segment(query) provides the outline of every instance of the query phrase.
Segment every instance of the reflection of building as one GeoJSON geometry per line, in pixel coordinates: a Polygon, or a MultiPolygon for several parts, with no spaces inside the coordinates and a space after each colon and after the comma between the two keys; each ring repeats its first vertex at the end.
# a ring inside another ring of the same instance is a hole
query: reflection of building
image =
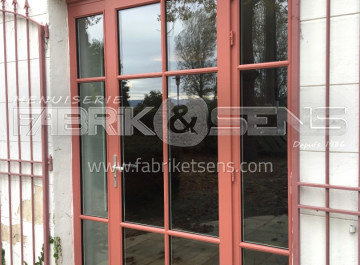
{"type": "Polygon", "coordinates": [[[193,1],[181,0],[122,0],[0,0],[0,243],[2,264],[38,264],[44,242],[44,264],[55,264],[53,249],[57,240],[61,239],[62,255],[57,264],[96,265],[140,264],[227,265],[298,265],[359,264],[360,229],[359,164],[359,36],[360,1],[280,0],[193,1]],[[173,128],[189,133],[201,116],[206,134],[200,143],[190,145],[200,135],[175,139],[173,128]],[[209,113],[191,111],[192,99],[200,99],[209,113]],[[290,110],[289,115],[282,115],[279,108],[290,110]],[[188,108],[190,114],[173,112],[188,108]],[[40,118],[44,110],[48,113],[45,120],[40,118]],[[33,124],[33,134],[29,134],[31,119],[33,124]],[[284,127],[283,120],[287,121],[286,131],[279,129],[284,127]]]}

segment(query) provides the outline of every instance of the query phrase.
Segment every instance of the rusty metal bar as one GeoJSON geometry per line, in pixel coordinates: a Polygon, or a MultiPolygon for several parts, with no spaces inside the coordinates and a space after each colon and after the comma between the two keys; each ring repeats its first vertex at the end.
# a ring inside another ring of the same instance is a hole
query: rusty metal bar
{"type": "MultiPolygon", "coordinates": [[[[358,139],[359,143],[358,156],[358,186],[360,189],[360,131],[358,139]]],[[[360,260],[360,231],[359,233],[360,225],[360,216],[359,214],[358,223],[358,260],[360,260]]],[[[360,37],[359,39],[359,101],[360,99],[360,37]]],[[[358,197],[358,210],[360,213],[360,192],[359,190],[358,197]]],[[[360,35],[360,18],[359,20],[359,37],[360,35]]],[[[360,128],[360,114],[359,117],[358,121],[359,121],[358,125],[360,128]]],[[[359,104],[359,114],[360,112],[360,102],[359,104]]]]}
{"type": "MultiPolygon", "coordinates": [[[[17,1],[15,0],[13,1],[14,9],[14,25],[15,57],[15,71],[16,89],[16,93],[17,119],[18,153],[18,158],[21,162],[22,153],[21,155],[21,140],[20,125],[19,102],[20,93],[19,88],[19,76],[18,53],[18,42],[17,37],[18,39],[17,22],[17,13],[16,15],[17,7],[17,1]]],[[[24,250],[23,233],[23,222],[22,189],[22,175],[21,177],[22,169],[22,165],[20,161],[18,165],[19,167],[19,186],[20,208],[20,248],[21,248],[20,252],[21,264],[24,264],[24,255],[23,248],[24,250]]]]}
{"type": "MultiPolygon", "coordinates": [[[[7,43],[6,32],[6,21],[5,14],[6,14],[4,10],[5,8],[5,1],[6,0],[2,1],[3,6],[2,4],[3,12],[2,10],[3,18],[3,31],[4,53],[4,60],[5,82],[5,92],[6,120],[7,142],[7,159],[11,159],[10,145],[9,124],[9,113],[8,90],[8,82],[7,55],[7,46],[6,41],[7,43]]],[[[11,176],[9,173],[11,170],[11,165],[9,160],[8,163],[8,172],[3,175],[8,175],[8,181],[9,203],[9,227],[10,241],[9,239],[10,245],[10,264],[13,265],[13,260],[12,237],[12,212],[11,205],[12,207],[11,200],[11,176]]]]}
{"type": "MultiPolygon", "coordinates": [[[[49,236],[49,223],[48,186],[48,162],[47,164],[48,154],[47,145],[48,139],[46,123],[46,117],[47,113],[46,108],[46,102],[42,101],[41,103],[42,113],[41,137],[42,139],[42,171],[43,179],[42,177],[43,191],[43,220],[44,242],[44,265],[50,265],[50,261],[49,236]]],[[[40,94],[41,98],[46,98],[46,87],[45,64],[45,47],[44,43],[45,33],[45,26],[39,26],[38,34],[39,42],[39,56],[40,78],[40,94]]]]}
{"type": "Polygon", "coordinates": [[[1,226],[2,222],[2,209],[1,211],[2,205],[2,194],[0,190],[0,259],[1,263],[3,259],[2,252],[2,230],[1,226]]]}
{"type": "Polygon", "coordinates": [[[38,164],[42,164],[42,162],[41,161],[27,160],[10,159],[0,159],[0,162],[12,162],[25,163],[38,164]]]}
{"type": "Polygon", "coordinates": [[[0,175],[16,176],[30,177],[33,178],[43,178],[43,176],[41,175],[35,175],[19,173],[5,172],[0,172],[0,175]]]}
{"type": "Polygon", "coordinates": [[[325,207],[318,207],[316,206],[302,205],[301,204],[297,206],[301,209],[304,209],[316,211],[319,211],[327,213],[335,213],[339,214],[356,216],[360,216],[360,211],[352,211],[346,210],[336,209],[325,207]]]}
{"type": "MultiPolygon", "coordinates": [[[[326,21],[326,97],[325,101],[326,113],[326,130],[325,141],[326,145],[325,146],[326,150],[325,161],[326,165],[325,166],[325,184],[328,185],[330,184],[330,151],[329,138],[330,140],[329,131],[329,117],[330,95],[330,26],[331,14],[330,10],[331,6],[331,0],[327,0],[326,21]]],[[[330,212],[326,210],[326,265],[330,265],[330,212]]],[[[325,203],[326,207],[324,208],[330,209],[330,190],[327,188],[325,191],[325,203]]]]}
{"type": "Polygon", "coordinates": [[[298,182],[297,185],[301,187],[307,187],[318,188],[331,189],[347,191],[356,191],[360,192],[360,187],[341,186],[335,185],[324,184],[310,183],[298,182]]]}
{"type": "MultiPolygon", "coordinates": [[[[33,161],[33,140],[32,129],[33,125],[32,120],[32,104],[30,99],[32,94],[31,89],[32,89],[31,82],[31,63],[30,57],[31,59],[30,52],[30,39],[29,20],[26,20],[26,28],[27,50],[27,58],[28,80],[28,92],[29,100],[28,105],[29,103],[30,125],[30,160],[33,161]]],[[[30,183],[31,191],[31,226],[32,234],[31,238],[32,242],[32,256],[33,264],[35,264],[35,216],[34,183],[34,178],[31,178],[31,185],[30,183]]],[[[30,7],[28,1],[29,0],[26,0],[24,7],[26,11],[26,17],[28,17],[29,13],[29,9],[30,7]]],[[[31,163],[30,168],[30,174],[33,175],[34,173],[34,167],[33,163],[31,163]]]]}

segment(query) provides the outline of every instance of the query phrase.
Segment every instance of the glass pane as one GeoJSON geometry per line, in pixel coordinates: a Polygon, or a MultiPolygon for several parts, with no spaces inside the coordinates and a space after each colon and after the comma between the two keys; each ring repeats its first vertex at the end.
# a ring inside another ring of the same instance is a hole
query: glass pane
{"type": "Polygon", "coordinates": [[[78,58],[78,74],[79,78],[93,77],[104,76],[104,48],[103,19],[103,15],[96,15],[94,16],[77,19],[77,26],[78,58]]]}
{"type": "Polygon", "coordinates": [[[241,77],[241,101],[243,107],[257,107],[258,117],[268,118],[265,125],[254,125],[254,114],[243,108],[243,115],[248,123],[248,131],[242,138],[242,143],[241,147],[243,167],[242,173],[243,219],[243,240],[267,245],[288,248],[288,178],[287,151],[286,118],[286,110],[284,115],[276,115],[282,111],[276,107],[287,107],[287,68],[278,68],[276,69],[268,69],[243,71],[241,77]],[[274,114],[263,113],[266,109],[258,107],[273,107],[274,114]]]}
{"type": "Polygon", "coordinates": [[[216,74],[203,74],[199,75],[192,75],[172,77],[168,77],[168,89],[169,97],[172,107],[169,114],[170,116],[169,136],[170,142],[169,149],[171,196],[171,223],[172,229],[176,229],[209,235],[218,236],[218,173],[217,169],[218,163],[218,140],[216,136],[211,136],[207,135],[210,124],[210,112],[217,107],[217,89],[216,74]],[[176,117],[178,112],[182,111],[183,108],[191,114],[184,117],[183,121],[176,117]],[[183,134],[186,138],[176,138],[183,134]]]}
{"type": "Polygon", "coordinates": [[[171,240],[171,258],[172,256],[171,263],[173,265],[219,265],[219,249],[218,245],[203,242],[192,240],[185,239],[172,237],[171,240]]]}
{"type": "Polygon", "coordinates": [[[118,16],[119,20],[120,56],[120,74],[124,75],[131,74],[145,73],[158,72],[162,72],[161,53],[161,33],[160,10],[160,3],[118,11],[118,16]]]}
{"type": "Polygon", "coordinates": [[[102,223],[84,220],[82,224],[83,234],[83,265],[105,265],[109,264],[108,259],[108,226],[106,223],[102,223]]]}
{"type": "Polygon", "coordinates": [[[105,106],[104,102],[99,100],[100,97],[104,97],[104,83],[101,82],[97,83],[84,83],[80,84],[80,89],[79,93],[80,97],[80,107],[85,111],[81,113],[82,127],[89,129],[81,136],[81,164],[82,186],[82,214],[87,215],[102,217],[107,217],[107,181],[105,169],[106,167],[106,133],[104,128],[105,124],[104,118],[105,110],[105,106]],[[93,126],[92,125],[95,119],[89,119],[89,114],[93,113],[92,117],[96,116],[97,123],[103,125],[93,126]],[[84,112],[86,112],[86,117],[84,112]]]}
{"type": "Polygon", "coordinates": [[[153,134],[154,130],[153,120],[154,116],[162,102],[162,78],[152,78],[150,79],[124,80],[121,83],[122,107],[124,106],[122,124],[123,132],[122,143],[123,161],[124,165],[123,180],[124,212],[124,220],[126,221],[163,227],[163,200],[164,196],[163,189],[163,173],[162,169],[163,155],[163,143],[158,136],[153,134]],[[138,127],[134,128],[131,123],[130,118],[136,116],[140,117],[142,111],[147,111],[146,115],[142,116],[138,127]],[[148,107],[153,108],[150,110],[144,110],[148,107]]]}
{"type": "Polygon", "coordinates": [[[151,233],[135,230],[128,229],[124,229],[124,264],[127,265],[164,265],[165,263],[164,237],[164,235],[151,233]]]}
{"type": "Polygon", "coordinates": [[[266,62],[287,60],[288,30],[288,0],[241,0],[241,23],[241,63],[246,64],[266,62]]]}
{"type": "Polygon", "coordinates": [[[243,265],[288,265],[289,263],[289,258],[285,256],[283,256],[267,253],[255,251],[251,250],[243,249],[243,265]]]}
{"type": "Polygon", "coordinates": [[[167,18],[167,46],[168,56],[167,60],[168,66],[168,70],[191,69],[213,67],[217,65],[217,30],[216,26],[217,10],[217,0],[211,0],[207,1],[199,0],[192,1],[167,1],[166,8],[167,18]]]}

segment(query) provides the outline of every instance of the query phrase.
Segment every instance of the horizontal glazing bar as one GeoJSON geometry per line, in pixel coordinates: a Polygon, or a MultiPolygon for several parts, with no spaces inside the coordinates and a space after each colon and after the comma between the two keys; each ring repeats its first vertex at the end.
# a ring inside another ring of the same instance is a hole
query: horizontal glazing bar
{"type": "Polygon", "coordinates": [[[119,75],[117,78],[120,80],[134,79],[151,78],[162,77],[163,75],[166,76],[186,75],[196,74],[209,73],[215,73],[219,70],[218,69],[217,67],[209,67],[209,68],[189,69],[185,70],[167,71],[163,73],[159,72],[155,73],[137,74],[125,75],[119,75]]]}
{"type": "Polygon", "coordinates": [[[240,245],[241,248],[253,250],[258,251],[265,252],[273,254],[285,256],[289,256],[290,255],[290,251],[288,250],[276,248],[260,245],[253,244],[249,243],[241,242],[240,245]]]}
{"type": "Polygon", "coordinates": [[[218,72],[218,67],[210,67],[208,68],[191,69],[183,70],[169,71],[165,72],[165,76],[169,76],[184,75],[196,74],[209,73],[214,73],[218,72]]]}
{"type": "Polygon", "coordinates": [[[200,241],[210,243],[216,244],[220,244],[220,239],[211,237],[204,236],[196,234],[186,233],[178,231],[171,230],[165,231],[165,229],[154,227],[141,225],[137,224],[123,222],[119,225],[123,228],[127,228],[132,229],[149,232],[161,234],[166,234],[170,236],[200,241]]]}
{"type": "Polygon", "coordinates": [[[272,68],[285,67],[289,66],[289,61],[279,61],[277,62],[259,63],[255,64],[251,64],[239,65],[238,68],[240,70],[246,70],[261,69],[272,68]]]}
{"type": "Polygon", "coordinates": [[[120,225],[123,228],[125,228],[137,230],[154,233],[163,234],[165,233],[165,230],[160,228],[148,226],[141,225],[130,223],[125,222],[121,222],[120,225]]]}
{"type": "Polygon", "coordinates": [[[216,244],[220,244],[220,239],[218,238],[211,237],[195,234],[181,232],[179,231],[178,231],[171,230],[167,231],[167,234],[174,237],[178,237],[188,239],[200,241],[210,243],[216,244]]]}
{"type": "Polygon", "coordinates": [[[157,73],[138,74],[121,75],[120,74],[117,78],[120,80],[137,79],[151,78],[162,77],[163,74],[161,72],[157,72],[157,73]]]}
{"type": "Polygon", "coordinates": [[[90,78],[80,78],[76,79],[76,82],[79,83],[83,83],[98,82],[102,82],[106,80],[106,78],[104,77],[92,77],[90,78]]]}
{"type": "Polygon", "coordinates": [[[97,217],[90,216],[80,215],[80,219],[83,220],[93,221],[95,222],[108,223],[108,219],[101,218],[97,217]]]}

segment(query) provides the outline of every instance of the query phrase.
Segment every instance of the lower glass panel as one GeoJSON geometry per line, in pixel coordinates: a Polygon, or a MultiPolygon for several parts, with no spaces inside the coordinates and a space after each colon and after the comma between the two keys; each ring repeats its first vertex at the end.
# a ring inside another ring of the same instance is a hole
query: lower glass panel
{"type": "Polygon", "coordinates": [[[215,244],[186,239],[173,237],[171,239],[171,264],[174,265],[219,265],[219,246],[215,244]]]}
{"type": "Polygon", "coordinates": [[[108,225],[105,223],[96,222],[85,220],[82,222],[83,238],[83,265],[105,265],[109,264],[108,259],[108,225]]]}
{"type": "Polygon", "coordinates": [[[96,83],[83,83],[79,85],[80,106],[87,114],[87,118],[82,116],[82,122],[87,123],[81,125],[89,129],[81,137],[81,168],[82,190],[82,214],[106,218],[108,214],[107,207],[107,181],[105,169],[106,167],[106,141],[105,122],[103,117],[105,113],[105,104],[103,99],[105,92],[104,82],[98,82],[96,83]],[[92,117],[99,119],[99,122],[93,122],[96,120],[92,117]],[[101,126],[94,124],[101,124],[101,126]],[[92,116],[90,121],[90,115],[92,116]]]}
{"type": "Polygon", "coordinates": [[[124,229],[124,265],[164,265],[165,263],[164,239],[164,235],[152,233],[129,229],[124,229]]]}
{"type": "Polygon", "coordinates": [[[163,215],[164,209],[164,195],[163,172],[162,168],[163,162],[163,143],[158,136],[151,133],[154,132],[154,116],[162,103],[162,78],[150,78],[148,79],[126,80],[121,80],[121,95],[122,99],[121,104],[124,113],[122,121],[123,134],[122,139],[122,161],[124,169],[123,175],[123,185],[124,221],[156,226],[163,227],[164,219],[163,215]],[[125,117],[131,117],[141,116],[142,111],[148,112],[139,119],[138,127],[133,127],[129,120],[125,117]],[[147,111],[146,108],[153,108],[147,111]]]}
{"type": "Polygon", "coordinates": [[[207,128],[210,124],[210,112],[217,107],[217,89],[216,74],[201,74],[199,75],[177,76],[168,78],[168,91],[171,109],[169,111],[170,118],[169,135],[169,160],[171,199],[171,228],[191,232],[214,236],[218,236],[218,138],[215,136],[209,136],[207,128]],[[180,135],[185,135],[183,139],[177,138],[180,135]],[[185,111],[189,116],[182,115],[185,111]],[[197,141],[192,143],[193,139],[197,141]]]}
{"type": "Polygon", "coordinates": [[[251,250],[243,249],[243,265],[288,265],[289,263],[289,258],[285,256],[282,256],[268,253],[255,251],[251,250]]]}
{"type": "Polygon", "coordinates": [[[278,107],[287,107],[287,68],[275,68],[273,69],[266,69],[243,71],[241,77],[241,95],[242,107],[256,107],[257,114],[251,114],[246,108],[242,110],[243,117],[247,120],[249,129],[246,134],[242,136],[241,150],[242,154],[242,185],[243,237],[244,241],[284,248],[288,248],[288,178],[287,149],[286,116],[277,115],[280,111],[278,107]],[[266,124],[254,125],[254,121],[259,123],[259,117],[267,119],[266,124]],[[268,114],[264,108],[276,110],[273,114],[268,114]],[[281,121],[285,116],[285,120],[281,121]]]}

